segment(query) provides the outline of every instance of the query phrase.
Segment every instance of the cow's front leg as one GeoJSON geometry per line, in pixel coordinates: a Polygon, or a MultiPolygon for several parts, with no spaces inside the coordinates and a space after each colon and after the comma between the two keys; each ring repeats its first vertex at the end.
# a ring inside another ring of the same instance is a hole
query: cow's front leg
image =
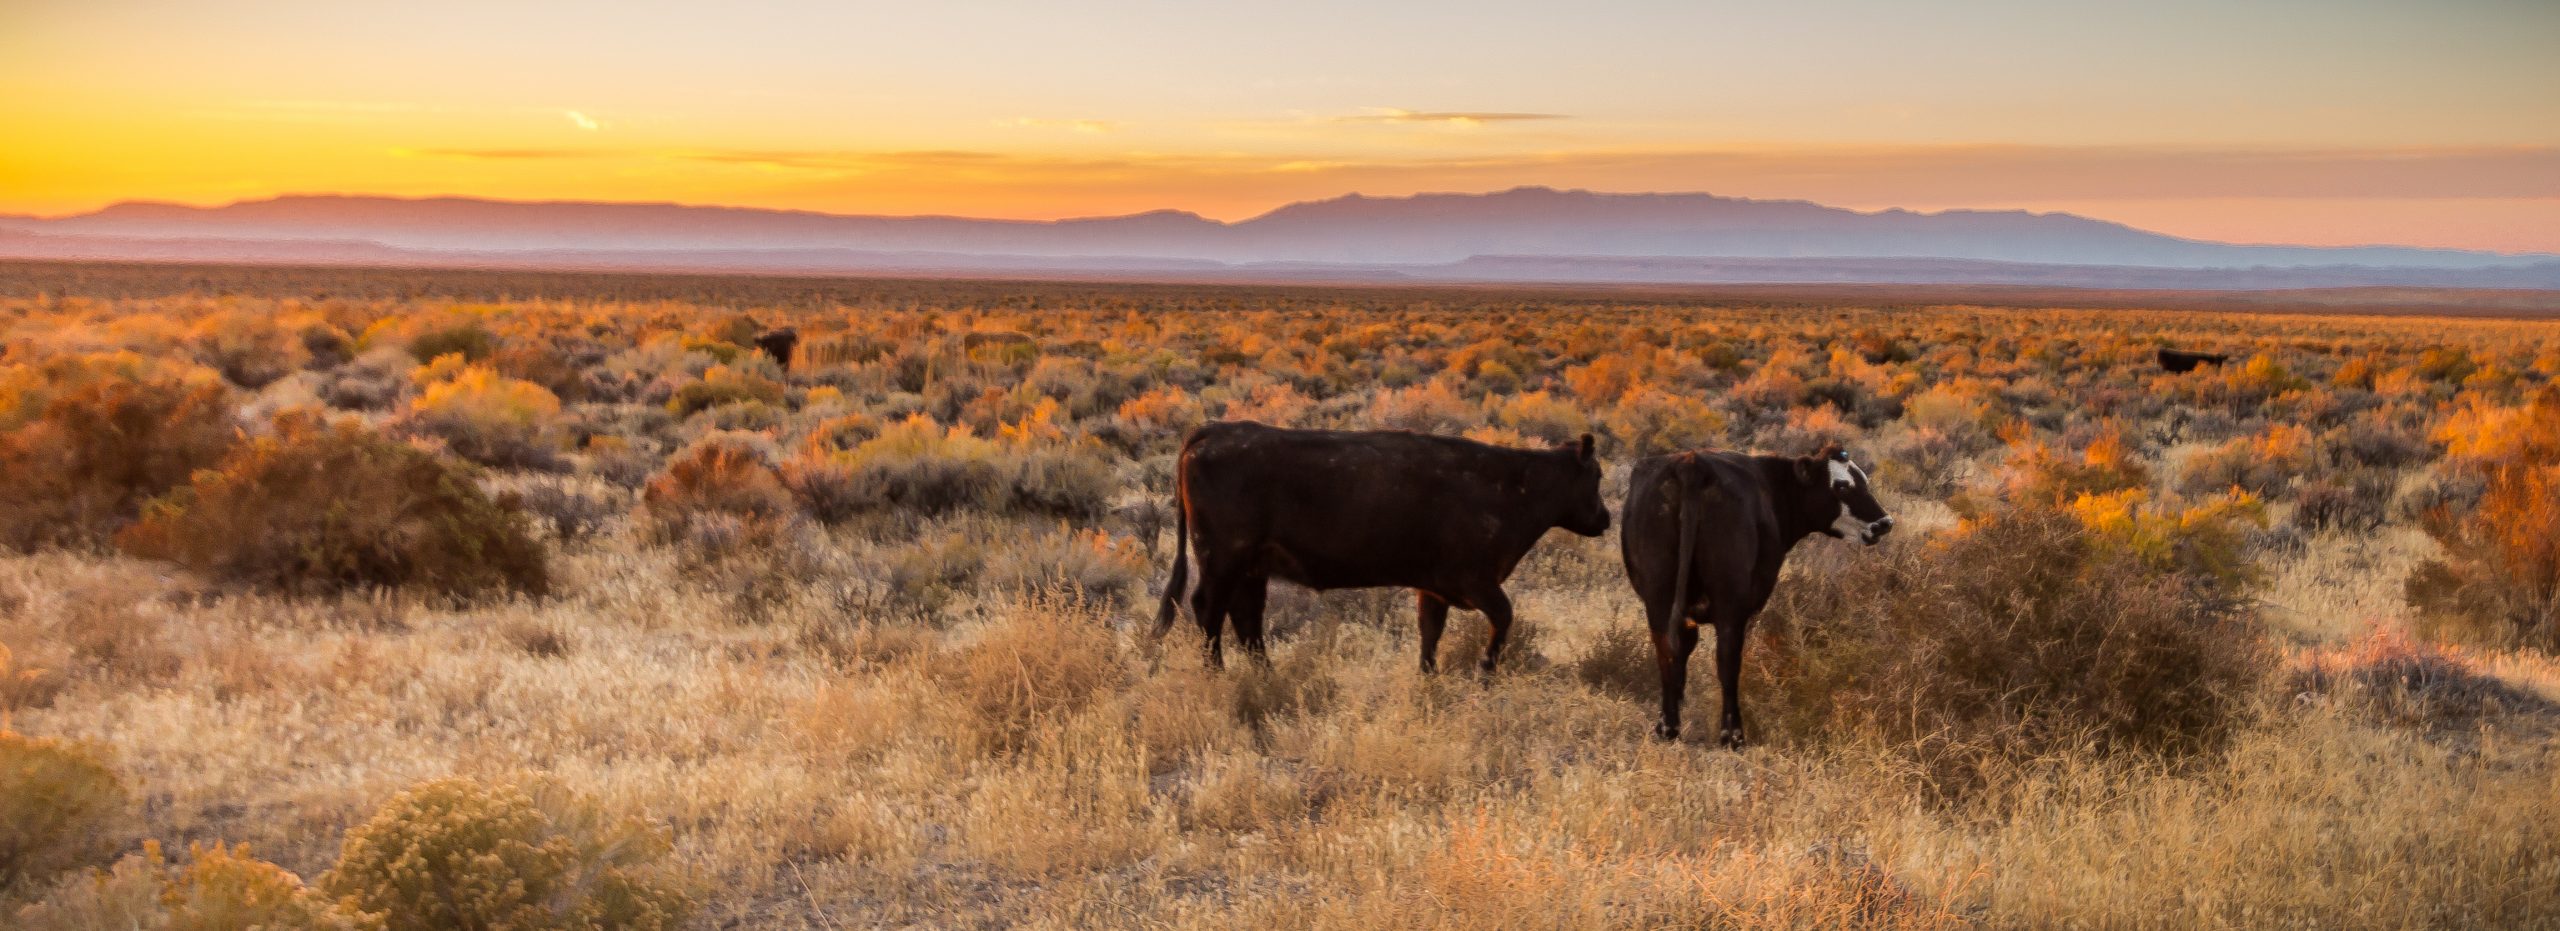
{"type": "Polygon", "coordinates": [[[1504,592],[1497,586],[1474,596],[1475,607],[1483,613],[1489,624],[1489,635],[1485,653],[1478,667],[1481,673],[1489,675],[1494,671],[1514,620],[1511,603],[1504,592]]]}
{"type": "Polygon", "coordinates": [[[1419,629],[1420,669],[1425,674],[1435,673],[1437,668],[1437,653],[1450,608],[1449,602],[1428,591],[1417,590],[1417,616],[1419,629]]]}

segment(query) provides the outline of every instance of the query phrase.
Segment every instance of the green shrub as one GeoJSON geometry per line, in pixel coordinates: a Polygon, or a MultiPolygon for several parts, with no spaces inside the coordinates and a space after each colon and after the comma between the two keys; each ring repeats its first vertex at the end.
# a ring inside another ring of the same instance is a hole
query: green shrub
{"type": "Polygon", "coordinates": [[[137,516],[144,502],[185,482],[194,471],[214,464],[237,439],[229,390],[207,373],[146,365],[130,357],[95,357],[20,368],[1,376],[18,385],[0,388],[0,546],[22,550],[48,545],[86,546],[101,543],[137,516]]]}
{"type": "Polygon", "coordinates": [[[386,587],[412,587],[464,597],[505,589],[540,595],[549,585],[547,557],[521,512],[493,501],[458,470],[424,450],[380,436],[352,422],[330,423],[316,416],[296,415],[280,420],[275,433],[240,445],[215,469],[198,472],[193,482],[150,506],[142,520],[119,535],[119,544],[136,555],[170,560],[213,577],[300,592],[386,587]]]}
{"type": "Polygon", "coordinates": [[[63,872],[105,862],[116,850],[129,799],[121,778],[87,751],[55,739],[33,738],[0,729],[0,898],[42,883],[63,872]]]}
{"type": "Polygon", "coordinates": [[[674,928],[692,907],[689,894],[660,863],[671,848],[666,831],[637,820],[611,816],[591,801],[550,783],[485,782],[459,777],[427,782],[400,793],[345,837],[338,865],[322,878],[321,885],[356,909],[384,914],[388,931],[436,931],[459,928],[674,928]]]}

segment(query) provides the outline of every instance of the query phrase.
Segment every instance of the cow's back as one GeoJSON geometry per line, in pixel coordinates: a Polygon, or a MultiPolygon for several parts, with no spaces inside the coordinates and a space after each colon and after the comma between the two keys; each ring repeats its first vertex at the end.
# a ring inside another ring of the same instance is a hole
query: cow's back
{"type": "Polygon", "coordinates": [[[1465,441],[1407,433],[1285,430],[1249,423],[1219,423],[1201,427],[1185,444],[1180,464],[1183,499],[1198,549],[1220,548],[1255,557],[1275,576],[1318,588],[1400,585],[1431,588],[1453,574],[1482,570],[1483,554],[1523,531],[1516,524],[1529,490],[1504,474],[1518,469],[1496,450],[1465,441]]]}
{"type": "MultiPolygon", "coordinates": [[[[1736,453],[1695,451],[1641,459],[1632,470],[1629,495],[1621,515],[1621,550],[1631,583],[1645,599],[1670,601],[1677,586],[1680,539],[1683,521],[1695,521],[1689,589],[1691,603],[1703,603],[1714,587],[1748,586],[1767,560],[1783,557],[1771,492],[1756,458],[1736,453]]],[[[1747,591],[1732,591],[1725,596],[1749,596],[1747,591]]]]}

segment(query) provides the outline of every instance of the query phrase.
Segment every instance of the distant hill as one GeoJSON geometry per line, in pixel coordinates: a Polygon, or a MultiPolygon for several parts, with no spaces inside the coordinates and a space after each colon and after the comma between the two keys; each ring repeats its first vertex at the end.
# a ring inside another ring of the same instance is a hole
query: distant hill
{"type": "Polygon", "coordinates": [[[2075,215],[2010,211],[1862,212],[1797,201],[1764,201],[1699,194],[1612,194],[1530,187],[1495,193],[1378,198],[1356,195],[1296,204],[1230,224],[1179,211],[1054,221],[834,215],[801,211],[646,204],[294,195],[209,208],[159,203],[122,203],[85,215],[46,219],[0,216],[1,257],[598,267],[801,272],[988,271],[1301,278],[1601,281],[2025,281],[2110,287],[2143,280],[2199,280],[2211,287],[2365,286],[2560,287],[2560,257],[2386,246],[2352,248],[2240,245],[2176,238],[2075,215]]]}

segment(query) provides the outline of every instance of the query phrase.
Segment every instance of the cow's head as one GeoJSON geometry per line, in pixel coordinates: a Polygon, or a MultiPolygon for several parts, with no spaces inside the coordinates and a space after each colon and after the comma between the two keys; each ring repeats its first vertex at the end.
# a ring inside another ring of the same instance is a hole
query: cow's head
{"type": "Polygon", "coordinates": [[[1588,537],[1595,537],[1605,533],[1610,527],[1610,512],[1600,492],[1602,468],[1596,457],[1594,437],[1586,432],[1577,442],[1564,444],[1557,451],[1571,457],[1574,465],[1564,515],[1557,525],[1571,532],[1588,537]]]}
{"type": "Polygon", "coordinates": [[[1799,480],[1807,490],[1819,489],[1825,500],[1822,509],[1831,515],[1828,522],[1820,525],[1820,532],[1841,539],[1855,538],[1869,545],[1879,542],[1893,528],[1893,521],[1874,497],[1867,476],[1837,444],[1826,444],[1818,453],[1795,460],[1795,471],[1799,480]]]}

